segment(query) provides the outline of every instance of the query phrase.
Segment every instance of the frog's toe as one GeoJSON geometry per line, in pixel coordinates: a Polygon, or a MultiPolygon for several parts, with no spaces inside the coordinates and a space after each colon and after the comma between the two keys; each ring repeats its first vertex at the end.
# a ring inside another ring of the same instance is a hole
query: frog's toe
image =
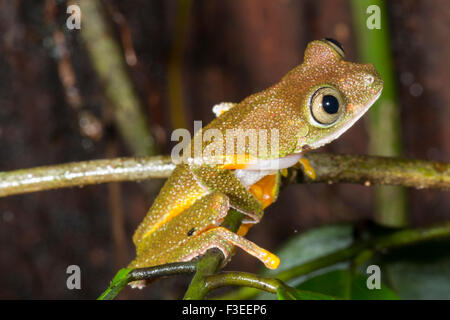
{"type": "Polygon", "coordinates": [[[134,289],[142,289],[147,286],[145,285],[147,284],[145,280],[137,280],[139,281],[134,281],[129,283],[130,287],[134,289]]]}
{"type": "Polygon", "coordinates": [[[303,170],[304,174],[308,176],[310,179],[315,180],[316,178],[316,173],[312,166],[311,165],[308,159],[302,157],[299,161],[303,168],[303,170]]]}

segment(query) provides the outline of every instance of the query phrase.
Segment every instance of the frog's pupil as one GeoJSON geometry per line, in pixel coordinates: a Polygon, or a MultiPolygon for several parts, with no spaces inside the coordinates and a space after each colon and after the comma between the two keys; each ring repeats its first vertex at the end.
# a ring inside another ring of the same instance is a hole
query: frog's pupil
{"type": "Polygon", "coordinates": [[[322,105],[325,111],[329,114],[334,114],[338,112],[339,108],[339,102],[336,97],[335,97],[331,95],[325,95],[322,100],[322,105]]]}

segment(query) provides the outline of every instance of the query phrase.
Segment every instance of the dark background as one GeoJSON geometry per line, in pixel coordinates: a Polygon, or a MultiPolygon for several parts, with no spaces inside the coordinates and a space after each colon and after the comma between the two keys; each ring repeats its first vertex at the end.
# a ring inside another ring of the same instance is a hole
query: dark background
{"type": "MultiPolygon", "coordinates": [[[[113,124],[103,92],[78,31],[65,28],[65,1],[15,1],[1,0],[0,8],[0,171],[110,157],[130,155],[113,124]],[[76,85],[82,98],[82,108],[100,121],[102,130],[91,136],[81,132],[78,123],[80,110],[72,108],[64,92],[52,38],[56,29],[63,32],[76,78],[76,85]],[[56,13],[49,17],[49,6],[56,13]]],[[[136,182],[113,186],[103,185],[43,192],[0,199],[0,298],[95,298],[105,289],[116,271],[135,256],[131,236],[153,201],[136,182]],[[117,206],[117,194],[121,194],[119,204],[125,216],[126,238],[120,253],[114,245],[110,209],[117,206]],[[82,272],[82,290],[67,290],[65,269],[72,264],[80,265],[82,272]]],[[[191,130],[193,119],[206,123],[213,118],[212,105],[224,101],[236,102],[275,83],[287,72],[301,62],[306,44],[312,40],[327,37],[338,39],[345,47],[347,60],[358,61],[348,1],[245,0],[241,1],[202,0],[193,2],[184,36],[186,46],[182,61],[184,104],[191,130]]],[[[450,149],[450,91],[448,87],[450,76],[450,1],[404,1],[387,2],[402,122],[402,139],[405,157],[448,161],[450,149]]],[[[128,69],[149,119],[149,124],[164,154],[169,152],[172,127],[168,111],[167,71],[175,27],[177,1],[109,1],[114,11],[125,19],[129,32],[138,63],[128,69]]],[[[249,232],[248,238],[271,251],[299,232],[328,223],[373,218],[372,188],[356,185],[294,185],[283,190],[277,202],[267,210],[263,221],[249,232]]],[[[449,192],[427,190],[408,190],[411,225],[418,226],[450,219],[449,192]]],[[[120,297],[147,298],[179,298],[189,281],[187,276],[161,280],[145,292],[126,290],[120,297]]],[[[321,151],[367,154],[367,134],[364,121],[359,121],[349,132],[321,151]]],[[[257,272],[262,264],[239,250],[227,269],[257,272]]],[[[124,26],[112,20],[112,26],[119,42],[124,26]]]]}

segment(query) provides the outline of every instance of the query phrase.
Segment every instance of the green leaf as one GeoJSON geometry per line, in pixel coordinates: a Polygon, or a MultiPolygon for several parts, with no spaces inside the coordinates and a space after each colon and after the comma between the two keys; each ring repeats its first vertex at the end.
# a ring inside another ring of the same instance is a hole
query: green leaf
{"type": "Polygon", "coordinates": [[[337,297],[339,298],[357,300],[395,300],[399,299],[398,295],[384,284],[382,283],[380,289],[368,289],[367,284],[368,276],[361,274],[353,274],[348,270],[336,270],[319,275],[310,279],[297,286],[298,289],[316,292],[337,297]]]}
{"type": "MultiPolygon", "coordinates": [[[[285,243],[282,248],[276,252],[281,261],[280,267],[275,270],[263,269],[262,274],[269,277],[295,266],[305,263],[314,259],[334,252],[347,247],[353,243],[353,225],[346,223],[340,223],[338,224],[328,225],[312,229],[297,235],[285,243]]],[[[264,300],[274,299],[274,295],[269,293],[262,293],[257,296],[257,299],[266,299],[264,300]]],[[[303,281],[306,277],[300,277],[289,282],[290,285],[295,285],[303,281]]],[[[332,266],[327,270],[349,265],[347,263],[342,263],[338,265],[332,266]]]]}
{"type": "Polygon", "coordinates": [[[337,298],[332,296],[319,293],[302,290],[298,290],[298,289],[287,286],[280,287],[277,291],[278,300],[334,300],[337,298]]]}
{"type": "Polygon", "coordinates": [[[295,266],[305,263],[314,259],[334,252],[347,247],[353,243],[353,228],[352,224],[342,223],[340,224],[328,225],[312,229],[297,235],[288,241],[276,252],[277,256],[282,260],[279,268],[275,270],[264,269],[263,275],[269,276],[283,271],[295,266]]]}
{"type": "Polygon", "coordinates": [[[439,241],[396,250],[376,261],[380,265],[382,272],[385,272],[390,284],[403,299],[450,299],[450,241],[439,241]]]}
{"type": "Polygon", "coordinates": [[[99,296],[97,300],[113,300],[122,289],[130,280],[130,278],[129,273],[134,269],[122,268],[117,272],[115,276],[111,282],[109,287],[99,296]]]}

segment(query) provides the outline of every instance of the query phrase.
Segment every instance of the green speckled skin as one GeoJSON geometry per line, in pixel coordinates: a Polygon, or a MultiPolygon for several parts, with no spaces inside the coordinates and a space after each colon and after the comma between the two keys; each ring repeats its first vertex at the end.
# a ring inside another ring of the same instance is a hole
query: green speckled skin
{"type": "MultiPolygon", "coordinates": [[[[312,41],[306,49],[303,63],[292,70],[276,84],[265,90],[250,96],[215,119],[196,134],[196,139],[207,129],[217,129],[225,135],[227,129],[268,129],[270,138],[270,129],[277,129],[279,133],[279,148],[268,148],[269,153],[263,157],[270,159],[277,159],[319,147],[337,138],[362,116],[381,93],[382,81],[372,64],[358,64],[345,61],[337,47],[327,40],[312,41]],[[342,98],[343,108],[338,120],[331,125],[319,125],[312,120],[310,104],[312,97],[318,88],[330,86],[335,88],[342,98]]],[[[243,211],[252,222],[258,222],[263,213],[261,204],[241,183],[232,170],[224,169],[212,164],[179,164],[166,183],[133,237],[137,250],[137,257],[128,267],[147,267],[172,262],[189,260],[203,253],[208,249],[214,247],[220,248],[228,260],[233,246],[230,241],[241,241],[237,235],[231,236],[216,228],[222,221],[231,206],[243,211]]],[[[246,144],[243,150],[234,150],[239,154],[250,154],[257,158],[263,158],[253,147],[246,144]]],[[[240,246],[252,254],[262,250],[244,239],[240,246]]],[[[210,142],[202,140],[202,151],[206,148],[210,142]]]]}
{"type": "MultiPolygon", "coordinates": [[[[216,225],[218,221],[224,218],[229,208],[228,198],[219,192],[206,195],[192,205],[180,214],[163,225],[156,231],[148,235],[145,239],[145,243],[137,246],[145,249],[147,253],[137,255],[137,259],[133,262],[132,266],[143,266],[158,265],[181,260],[185,260],[190,252],[185,248],[185,244],[193,239],[198,242],[196,235],[210,226],[216,225]],[[187,235],[191,230],[191,236],[187,235]]],[[[225,244],[223,250],[230,252],[233,247],[225,244]]],[[[198,245],[206,244],[202,240],[198,245]]]]}

